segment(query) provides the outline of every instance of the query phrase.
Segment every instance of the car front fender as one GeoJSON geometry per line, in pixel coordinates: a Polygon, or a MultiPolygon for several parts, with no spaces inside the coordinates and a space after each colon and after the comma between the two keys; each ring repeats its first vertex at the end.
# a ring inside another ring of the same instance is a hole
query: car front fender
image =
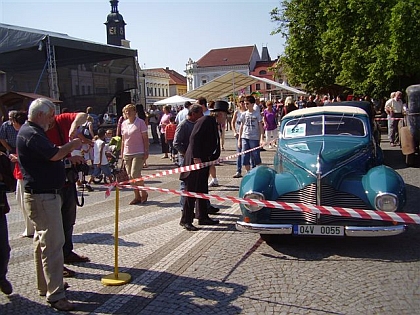
{"type": "Polygon", "coordinates": [[[273,194],[274,182],[276,172],[272,169],[266,166],[258,166],[247,173],[242,179],[239,192],[239,196],[242,197],[247,193],[252,191],[253,192],[258,192],[263,194],[266,199],[271,199],[273,194]]]}
{"type": "Polygon", "coordinates": [[[384,165],[380,165],[369,170],[366,175],[363,176],[362,181],[363,186],[367,195],[368,199],[374,209],[375,207],[375,199],[377,195],[385,193],[390,193],[395,194],[398,198],[398,207],[397,211],[401,211],[404,206],[406,202],[406,193],[405,186],[404,182],[402,178],[396,171],[389,167],[384,165]]]}

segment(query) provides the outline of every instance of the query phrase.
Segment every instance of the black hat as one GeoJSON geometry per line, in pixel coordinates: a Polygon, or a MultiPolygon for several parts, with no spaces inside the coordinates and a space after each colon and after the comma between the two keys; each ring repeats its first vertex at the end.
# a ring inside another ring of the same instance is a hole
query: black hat
{"type": "Polygon", "coordinates": [[[210,110],[216,112],[220,111],[228,113],[229,104],[225,101],[216,101],[213,109],[210,110]]]}

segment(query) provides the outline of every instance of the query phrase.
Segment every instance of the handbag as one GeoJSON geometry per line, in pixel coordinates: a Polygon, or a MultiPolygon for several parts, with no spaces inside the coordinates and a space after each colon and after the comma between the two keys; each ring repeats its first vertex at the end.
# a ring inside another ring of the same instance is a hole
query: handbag
{"type": "Polygon", "coordinates": [[[119,171],[117,172],[116,177],[117,182],[124,182],[129,180],[129,176],[125,167],[125,163],[123,162],[119,171]]]}

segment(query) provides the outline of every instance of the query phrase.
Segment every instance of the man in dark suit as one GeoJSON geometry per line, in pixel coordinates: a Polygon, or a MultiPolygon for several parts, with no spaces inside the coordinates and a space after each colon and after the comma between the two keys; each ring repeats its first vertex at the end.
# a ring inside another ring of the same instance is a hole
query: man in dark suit
{"type": "MultiPolygon", "coordinates": [[[[185,156],[185,165],[190,165],[212,161],[218,159],[220,155],[220,141],[215,118],[211,116],[203,116],[197,120],[191,134],[189,144],[185,156]]],[[[208,193],[208,186],[207,181],[209,174],[209,167],[205,167],[195,171],[182,173],[179,178],[184,181],[186,186],[186,191],[202,193],[208,193]]],[[[191,197],[187,197],[183,207],[182,216],[180,223],[186,230],[193,231],[199,230],[193,225],[194,213],[194,207],[196,198],[191,197]]],[[[208,216],[207,203],[205,199],[198,199],[198,209],[195,210],[199,225],[214,225],[220,222],[212,219],[208,216]]]]}

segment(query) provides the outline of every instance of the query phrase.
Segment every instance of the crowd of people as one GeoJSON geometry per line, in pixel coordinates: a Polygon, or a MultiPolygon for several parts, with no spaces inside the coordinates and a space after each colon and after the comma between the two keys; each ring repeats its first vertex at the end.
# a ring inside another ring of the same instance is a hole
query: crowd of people
{"type": "MultiPolygon", "coordinates": [[[[242,168],[247,172],[262,163],[260,152],[265,145],[268,149],[278,146],[277,127],[282,116],[299,108],[322,106],[341,99],[331,100],[327,97],[301,97],[296,101],[291,97],[274,101],[262,101],[252,95],[241,95],[233,103],[219,100],[210,103],[202,96],[195,103],[187,102],[178,111],[168,105],[161,110],[153,104],[147,112],[141,105],[127,104],[123,109],[115,133],[113,129],[106,130],[95,124],[91,108],[82,113],[63,113],[55,115],[55,105],[46,99],[36,99],[31,103],[27,112],[11,110],[7,120],[0,128],[0,142],[6,151],[0,153],[0,290],[7,295],[13,292],[12,284],[7,280],[7,267],[10,256],[6,215],[10,209],[5,192],[15,191],[17,203],[24,215],[25,226],[21,237],[33,237],[36,283],[39,292],[53,308],[65,311],[74,310],[74,305],[66,299],[65,290],[68,285],[62,278],[75,276],[75,272],[63,265],[88,262],[90,258],[73,252],[73,229],[76,222],[77,186],[80,180],[73,170],[89,161],[93,169],[90,179],[85,185],[92,184],[94,177],[102,173],[112,182],[108,153],[115,149],[114,153],[121,157],[130,179],[138,179],[132,182],[134,197],[130,205],[145,204],[148,200],[148,192],[139,188],[145,184],[141,178],[142,171],[147,165],[150,145],[161,145],[162,158],[180,166],[217,161],[225,147],[224,137],[230,129],[235,139],[237,155],[235,178],[242,178],[242,168]],[[57,176],[44,176],[52,171],[57,176]],[[148,132],[149,124],[151,131],[151,140],[148,132]]],[[[220,221],[209,216],[220,211],[207,200],[187,196],[180,199],[181,212],[180,225],[188,231],[200,230],[194,224],[194,219],[198,219],[198,225],[217,225],[220,221]]],[[[219,186],[216,164],[180,174],[180,190],[207,194],[210,187],[219,186]]],[[[402,117],[403,107],[401,91],[396,91],[383,106],[389,118],[402,117]]],[[[392,146],[397,144],[396,126],[394,120],[389,119],[389,137],[392,146]]]]}

